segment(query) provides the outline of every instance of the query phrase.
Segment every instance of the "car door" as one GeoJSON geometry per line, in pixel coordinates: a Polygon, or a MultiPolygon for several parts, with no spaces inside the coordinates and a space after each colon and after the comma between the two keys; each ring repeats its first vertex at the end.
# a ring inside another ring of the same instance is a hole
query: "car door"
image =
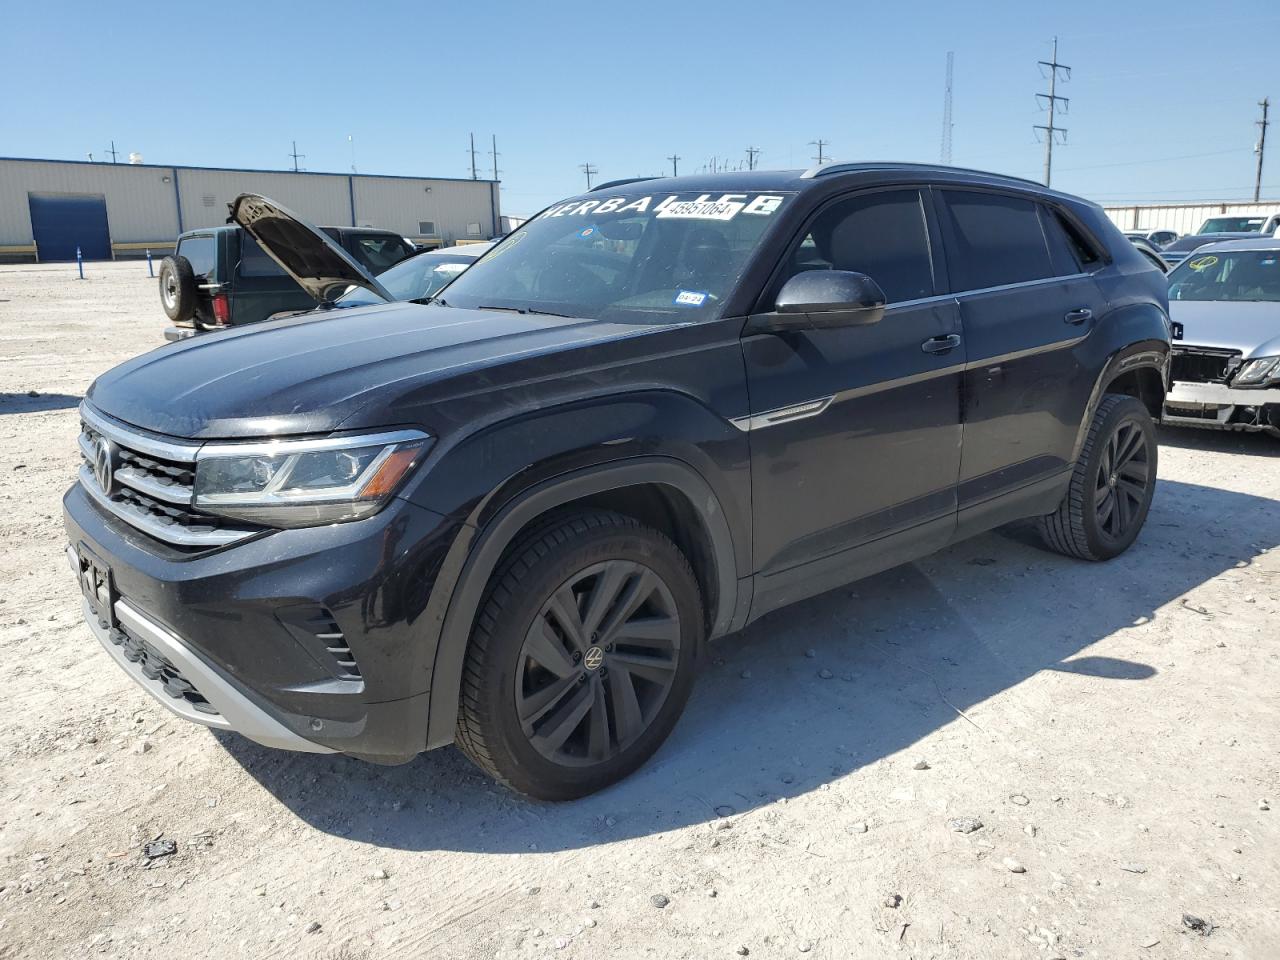
{"type": "Polygon", "coordinates": [[[963,445],[959,485],[960,535],[974,527],[991,526],[991,511],[1020,515],[1015,493],[1030,498],[1055,485],[1069,468],[1081,415],[1079,398],[1089,396],[1094,368],[1081,360],[1079,348],[1107,307],[1106,300],[1082,260],[1091,251],[1068,235],[1065,216],[1034,197],[989,191],[947,188],[936,191],[951,288],[958,302],[967,352],[967,366],[964,378],[963,445]]]}
{"type": "Polygon", "coordinates": [[[926,190],[897,188],[845,196],[819,209],[792,244],[763,295],[760,310],[768,312],[786,279],[804,270],[855,270],[874,278],[888,297],[883,319],[871,325],[749,335],[742,340],[752,412],[744,426],[749,427],[752,468],[756,599],[752,615],[943,546],[953,531],[960,452],[959,389],[965,354],[955,302],[938,294],[936,253],[940,248],[926,190]]]}

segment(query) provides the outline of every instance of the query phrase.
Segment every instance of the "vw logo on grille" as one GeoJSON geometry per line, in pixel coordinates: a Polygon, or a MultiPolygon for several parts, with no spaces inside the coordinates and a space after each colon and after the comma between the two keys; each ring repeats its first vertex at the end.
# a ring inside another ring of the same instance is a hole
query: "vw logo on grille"
{"type": "Polygon", "coordinates": [[[584,667],[589,671],[596,671],[601,665],[604,658],[604,651],[598,646],[592,646],[585,654],[583,660],[584,667]]]}
{"type": "Polygon", "coordinates": [[[105,494],[110,495],[113,491],[116,450],[114,443],[108,439],[100,436],[95,440],[92,469],[99,486],[105,494]]]}

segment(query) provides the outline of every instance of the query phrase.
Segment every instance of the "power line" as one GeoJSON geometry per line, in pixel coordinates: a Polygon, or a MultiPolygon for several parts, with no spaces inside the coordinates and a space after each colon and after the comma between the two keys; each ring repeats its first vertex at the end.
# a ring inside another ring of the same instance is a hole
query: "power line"
{"type": "Polygon", "coordinates": [[[111,161],[113,164],[117,162],[117,153],[113,138],[110,142],[110,149],[103,152],[105,153],[109,153],[111,157],[111,161]]]}
{"type": "Polygon", "coordinates": [[[1064,82],[1071,79],[1071,67],[1057,62],[1057,53],[1058,37],[1053,38],[1053,55],[1051,61],[1037,61],[1040,65],[1048,68],[1049,92],[1044,94],[1037,93],[1036,98],[1048,112],[1048,125],[1035,125],[1034,130],[1045,132],[1045,157],[1044,180],[1046,187],[1051,184],[1052,157],[1055,135],[1061,132],[1063,144],[1066,142],[1067,129],[1055,125],[1055,116],[1058,102],[1062,103],[1062,113],[1068,112],[1069,98],[1056,95],[1056,84],[1060,70],[1064,82]]]}
{"type": "Polygon", "coordinates": [[[952,115],[953,81],[954,51],[948,51],[946,57],[944,104],[940,156],[941,164],[950,165],[952,161],[952,132],[953,124],[952,115]]]}
{"type": "Polygon", "coordinates": [[[760,148],[749,146],[746,150],[748,166],[748,170],[756,170],[756,158],[761,152],[760,148]]]}
{"type": "Polygon", "coordinates": [[[674,154],[666,158],[666,159],[670,161],[672,165],[672,177],[678,177],[678,161],[682,158],[678,155],[674,154]]]}
{"type": "Polygon", "coordinates": [[[1269,98],[1265,97],[1258,104],[1262,109],[1262,118],[1256,122],[1260,129],[1260,136],[1256,147],[1257,163],[1253,200],[1258,203],[1260,196],[1264,157],[1266,133],[1269,122],[1268,118],[1269,106],[1269,98]]]}
{"type": "Polygon", "coordinates": [[[498,181],[500,172],[498,165],[498,158],[500,155],[496,147],[496,134],[491,135],[492,147],[489,153],[492,158],[492,172],[494,181],[498,181]]]}
{"type": "Polygon", "coordinates": [[[592,186],[592,176],[598,173],[598,169],[589,162],[580,165],[579,169],[583,171],[586,176],[587,190],[591,190],[592,186]]]}
{"type": "Polygon", "coordinates": [[[471,171],[471,177],[474,181],[478,179],[478,175],[476,159],[476,151],[474,137],[474,133],[470,133],[470,147],[469,147],[471,171]]]}
{"type": "Polygon", "coordinates": [[[292,142],[292,151],[289,155],[293,161],[293,173],[301,172],[306,168],[302,168],[299,164],[299,160],[305,159],[305,155],[299,154],[297,150],[296,140],[292,142]]]}
{"type": "Polygon", "coordinates": [[[817,147],[817,156],[812,158],[816,161],[819,166],[828,161],[824,156],[824,148],[829,145],[829,141],[822,139],[808,142],[809,144],[817,147]]]}

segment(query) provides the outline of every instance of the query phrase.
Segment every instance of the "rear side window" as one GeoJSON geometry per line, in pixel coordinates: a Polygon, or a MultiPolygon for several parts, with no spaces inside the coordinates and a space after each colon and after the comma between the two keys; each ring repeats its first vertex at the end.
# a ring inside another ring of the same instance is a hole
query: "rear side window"
{"type": "Polygon", "coordinates": [[[1039,204],[1022,198],[993,194],[947,190],[942,192],[945,218],[948,222],[951,241],[948,248],[948,261],[953,289],[957,291],[979,289],[1048,278],[1055,275],[1038,210],[1039,204]]]}
{"type": "Polygon", "coordinates": [[[354,245],[355,258],[375,274],[380,273],[402,260],[410,252],[402,239],[397,236],[364,236],[357,239],[354,245]]]}
{"type": "Polygon", "coordinates": [[[176,254],[186,258],[190,262],[194,276],[206,278],[212,274],[216,265],[216,237],[208,235],[184,238],[180,240],[176,254]]]}
{"type": "Polygon", "coordinates": [[[836,203],[818,215],[793,255],[783,280],[800,272],[816,269],[854,271],[866,274],[880,285],[890,303],[932,296],[935,291],[927,225],[920,192],[913,189],[889,191],[853,197],[836,203]]]}
{"type": "Polygon", "coordinates": [[[241,253],[239,270],[240,276],[251,277],[282,276],[284,272],[275,261],[270,258],[251,235],[242,231],[240,235],[241,239],[241,253]]]}

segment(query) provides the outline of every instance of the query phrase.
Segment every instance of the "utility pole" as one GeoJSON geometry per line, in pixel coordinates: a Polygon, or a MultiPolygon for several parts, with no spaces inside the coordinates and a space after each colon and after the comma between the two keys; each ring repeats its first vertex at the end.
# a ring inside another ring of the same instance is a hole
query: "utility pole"
{"type": "Polygon", "coordinates": [[[478,177],[476,159],[476,151],[474,137],[474,133],[470,133],[470,147],[469,149],[471,161],[471,178],[476,181],[478,177]]]}
{"type": "Polygon", "coordinates": [[[749,146],[746,150],[748,166],[748,170],[756,170],[756,158],[762,150],[753,146],[749,146]]]}
{"type": "Polygon", "coordinates": [[[946,57],[946,65],[944,103],[940,157],[941,164],[948,165],[952,164],[952,130],[953,126],[952,113],[953,81],[954,51],[948,51],[946,57]]]}
{"type": "Polygon", "coordinates": [[[592,176],[598,173],[598,169],[589,162],[582,164],[579,168],[586,174],[587,190],[590,191],[592,187],[592,176]]]}
{"type": "Polygon", "coordinates": [[[1033,129],[1045,132],[1045,170],[1044,179],[1046,187],[1050,185],[1053,147],[1056,133],[1062,133],[1062,143],[1066,142],[1067,129],[1055,125],[1055,117],[1057,105],[1061,101],[1063,114],[1068,112],[1069,98],[1056,95],[1056,82],[1060,70],[1064,82],[1070,80],[1071,68],[1057,61],[1057,36],[1053,40],[1053,55],[1051,61],[1037,61],[1042,66],[1048,68],[1049,90],[1047,94],[1036,93],[1037,99],[1048,112],[1048,125],[1035,125],[1033,129]]]}
{"type": "Polygon", "coordinates": [[[1258,154],[1253,200],[1257,203],[1260,199],[1260,194],[1263,169],[1266,133],[1269,122],[1268,118],[1269,106],[1269,98],[1265,97],[1258,104],[1262,109],[1262,118],[1256,122],[1260,129],[1260,136],[1254,151],[1258,154]]]}
{"type": "Polygon", "coordinates": [[[672,177],[678,177],[678,161],[682,158],[678,155],[674,154],[666,158],[672,163],[672,177]]]}
{"type": "Polygon", "coordinates": [[[296,147],[296,140],[292,142],[292,152],[290,155],[293,161],[293,173],[301,172],[303,168],[300,167],[298,160],[305,159],[305,155],[298,154],[296,147]]]}
{"type": "Polygon", "coordinates": [[[498,158],[500,154],[497,150],[496,145],[496,135],[491,135],[492,141],[492,148],[490,152],[492,159],[492,164],[493,180],[498,181],[499,177],[498,158]]]}
{"type": "Polygon", "coordinates": [[[819,166],[828,161],[824,157],[824,148],[829,145],[829,141],[823,139],[819,139],[809,142],[809,144],[817,147],[817,156],[813,158],[819,166]]]}
{"type": "Polygon", "coordinates": [[[103,152],[110,154],[112,164],[117,163],[117,152],[114,143],[113,138],[110,142],[110,149],[103,152]]]}

